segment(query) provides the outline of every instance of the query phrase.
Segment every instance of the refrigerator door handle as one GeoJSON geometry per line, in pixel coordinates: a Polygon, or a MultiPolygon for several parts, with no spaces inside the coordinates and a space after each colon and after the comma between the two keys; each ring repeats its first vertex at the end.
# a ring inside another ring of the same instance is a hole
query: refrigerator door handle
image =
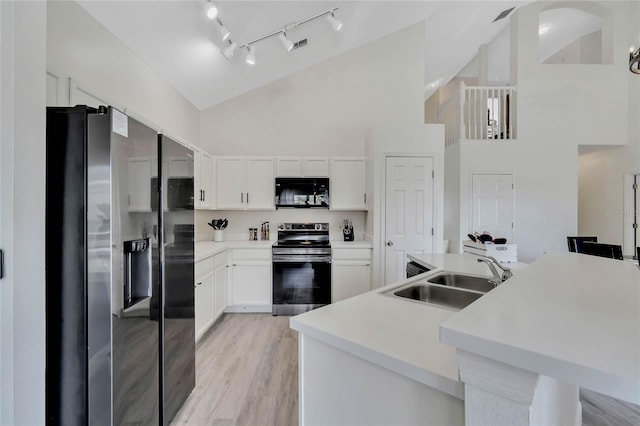
{"type": "Polygon", "coordinates": [[[127,306],[131,304],[132,294],[132,276],[131,272],[132,264],[132,258],[131,260],[132,253],[125,253],[125,259],[124,290],[124,294],[123,307],[127,306]]]}

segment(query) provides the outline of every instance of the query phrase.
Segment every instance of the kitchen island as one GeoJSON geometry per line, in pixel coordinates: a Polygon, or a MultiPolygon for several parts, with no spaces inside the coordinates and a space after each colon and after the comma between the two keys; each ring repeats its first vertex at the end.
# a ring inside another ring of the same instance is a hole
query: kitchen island
{"type": "Polygon", "coordinates": [[[471,255],[412,255],[411,259],[437,269],[404,281],[292,318],[291,327],[299,332],[300,386],[300,424],[465,424],[490,424],[581,424],[578,388],[583,387],[634,403],[640,403],[640,270],[631,263],[569,253],[546,254],[527,268],[519,264],[505,264],[513,269],[515,276],[461,311],[405,300],[382,293],[438,273],[442,268],[455,272],[489,276],[488,269],[471,255]]]}
{"type": "Polygon", "coordinates": [[[465,384],[467,412],[478,424],[581,424],[581,409],[578,399],[578,391],[581,387],[636,404],[640,404],[640,270],[633,263],[573,253],[546,254],[509,281],[443,323],[441,327],[441,341],[457,348],[461,376],[465,384]]]}
{"type": "Polygon", "coordinates": [[[455,315],[457,311],[446,307],[420,303],[381,293],[387,290],[421,280],[445,268],[457,272],[491,276],[487,267],[477,263],[476,257],[468,254],[447,254],[443,255],[416,255],[412,258],[435,270],[384,288],[376,290],[291,318],[291,327],[299,332],[300,386],[300,424],[449,424],[456,425],[464,423],[464,396],[463,385],[459,380],[455,348],[441,343],[439,339],[439,325],[455,315]]]}

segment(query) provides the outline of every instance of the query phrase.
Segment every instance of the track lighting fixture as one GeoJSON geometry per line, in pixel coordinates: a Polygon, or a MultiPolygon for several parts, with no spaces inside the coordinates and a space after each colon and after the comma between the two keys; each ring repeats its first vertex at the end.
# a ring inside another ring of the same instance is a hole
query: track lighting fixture
{"type": "Polygon", "coordinates": [[[256,65],[255,48],[252,46],[247,46],[247,52],[245,60],[246,63],[250,65],[256,65]]]}
{"type": "Polygon", "coordinates": [[[286,33],[285,31],[281,31],[278,37],[281,41],[283,45],[283,46],[287,51],[291,51],[294,45],[294,44],[291,40],[287,38],[286,33]]]}
{"type": "Polygon", "coordinates": [[[213,2],[212,0],[205,0],[205,4],[204,7],[205,13],[208,18],[208,19],[213,20],[215,19],[218,13],[218,10],[216,6],[213,2]]]}
{"type": "Polygon", "coordinates": [[[217,30],[222,40],[225,41],[228,39],[231,33],[230,32],[223,24],[219,19],[216,20],[217,24],[217,30]]]}
{"type": "MultiPolygon", "coordinates": [[[[301,42],[296,44],[287,37],[287,30],[291,29],[295,29],[309,22],[325,16],[330,24],[334,31],[338,32],[342,29],[343,23],[336,18],[334,13],[339,9],[337,7],[291,24],[241,45],[240,48],[246,48],[247,52],[245,58],[245,62],[250,65],[255,65],[256,60],[254,44],[258,43],[270,38],[277,36],[285,49],[289,52],[295,48],[306,45],[306,40],[302,40],[301,42]]],[[[222,53],[228,60],[232,57],[238,45],[230,39],[230,33],[218,18],[217,20],[218,30],[223,41],[227,41],[228,45],[222,49],[222,53]]],[[[206,0],[207,5],[213,5],[212,0],[206,0]]]]}
{"type": "Polygon", "coordinates": [[[640,47],[639,47],[634,51],[633,47],[630,48],[629,59],[629,69],[632,73],[639,74],[640,74],[640,47]]]}
{"type": "Polygon", "coordinates": [[[339,32],[344,24],[342,22],[335,18],[334,13],[332,10],[328,15],[327,13],[327,19],[330,24],[334,30],[334,31],[339,32]]]}
{"type": "Polygon", "coordinates": [[[228,46],[222,50],[222,53],[225,58],[230,59],[234,54],[235,49],[237,48],[237,44],[234,42],[230,40],[228,40],[228,46]]]}

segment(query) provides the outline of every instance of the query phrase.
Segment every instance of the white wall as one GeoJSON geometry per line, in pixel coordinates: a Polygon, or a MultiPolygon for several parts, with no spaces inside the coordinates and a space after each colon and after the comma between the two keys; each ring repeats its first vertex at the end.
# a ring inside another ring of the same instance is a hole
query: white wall
{"type": "Polygon", "coordinates": [[[0,2],[1,18],[1,50],[0,120],[1,125],[0,154],[1,179],[0,247],[6,251],[6,276],[0,283],[0,380],[0,424],[36,425],[45,423],[44,400],[45,351],[44,254],[45,186],[44,175],[46,36],[46,2],[5,2],[0,2]]]}
{"type": "MultiPolygon", "coordinates": [[[[566,250],[566,236],[578,233],[578,145],[619,145],[629,143],[630,126],[628,52],[629,35],[634,21],[629,16],[635,6],[630,2],[605,2],[594,4],[608,10],[614,21],[612,32],[614,57],[612,64],[583,65],[551,65],[539,64],[536,54],[538,41],[538,13],[550,3],[534,2],[517,10],[511,21],[512,70],[517,87],[518,140],[514,142],[494,141],[461,144],[460,236],[473,231],[470,227],[470,197],[471,175],[475,173],[513,173],[515,185],[515,215],[514,242],[518,244],[519,259],[526,262],[531,261],[547,251],[566,250]]],[[[602,189],[606,191],[622,191],[622,186],[612,185],[602,189]]]]}
{"type": "Polygon", "coordinates": [[[362,155],[364,151],[364,136],[367,128],[373,125],[396,124],[414,124],[423,122],[424,22],[400,31],[321,63],[295,74],[252,91],[204,111],[201,117],[201,139],[203,148],[216,155],[362,155]]]}
{"type": "MultiPolygon", "coordinates": [[[[201,117],[201,143],[203,148],[215,155],[324,156],[365,156],[365,134],[373,126],[392,124],[399,126],[421,124],[424,120],[423,79],[424,61],[424,22],[390,35],[270,84],[203,111],[201,117]]],[[[199,239],[209,239],[211,235],[206,223],[214,217],[228,217],[230,221],[229,234],[245,239],[245,229],[269,220],[274,231],[274,223],[303,220],[331,222],[333,231],[344,217],[352,217],[357,239],[364,237],[365,212],[336,212],[316,210],[301,212],[279,210],[274,212],[196,212],[196,230],[199,239]]]]}
{"type": "MultiPolygon", "coordinates": [[[[600,241],[613,244],[623,244],[623,224],[624,216],[632,213],[625,210],[623,199],[623,174],[628,173],[640,173],[640,109],[640,76],[630,73],[625,65],[626,76],[629,86],[629,92],[627,101],[628,109],[628,145],[609,149],[583,147],[580,152],[579,165],[579,213],[578,230],[581,235],[597,235],[600,241]]],[[[640,29],[633,25],[628,28],[627,40],[636,46],[640,43],[640,29]]],[[[632,5],[628,14],[629,18],[637,23],[640,19],[640,6],[637,2],[632,5]]]]}
{"type": "Polygon", "coordinates": [[[451,253],[459,253],[462,249],[462,241],[467,238],[461,232],[461,221],[460,190],[461,184],[460,180],[461,176],[461,148],[460,144],[452,144],[446,147],[444,154],[444,185],[443,189],[444,217],[443,221],[444,225],[444,238],[449,240],[449,247],[448,251],[451,253]]]}
{"type": "Polygon", "coordinates": [[[602,59],[602,49],[601,32],[599,31],[580,37],[554,54],[544,61],[545,64],[594,64],[601,63],[602,59]]]}
{"type": "MultiPolygon", "coordinates": [[[[53,1],[48,4],[47,31],[47,71],[62,79],[70,76],[73,84],[106,101],[154,128],[179,140],[195,144],[199,143],[199,111],[111,33],[74,1],[53,1]]],[[[68,84],[62,84],[63,89],[68,91],[68,84]]]]}

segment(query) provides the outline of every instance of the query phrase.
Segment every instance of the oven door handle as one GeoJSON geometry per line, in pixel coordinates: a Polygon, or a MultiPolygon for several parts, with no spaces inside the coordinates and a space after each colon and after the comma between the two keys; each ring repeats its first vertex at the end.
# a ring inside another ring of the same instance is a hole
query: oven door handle
{"type": "Polygon", "coordinates": [[[332,261],[330,256],[323,256],[319,257],[309,256],[273,256],[273,263],[304,263],[308,262],[315,263],[331,263],[332,261]]]}

